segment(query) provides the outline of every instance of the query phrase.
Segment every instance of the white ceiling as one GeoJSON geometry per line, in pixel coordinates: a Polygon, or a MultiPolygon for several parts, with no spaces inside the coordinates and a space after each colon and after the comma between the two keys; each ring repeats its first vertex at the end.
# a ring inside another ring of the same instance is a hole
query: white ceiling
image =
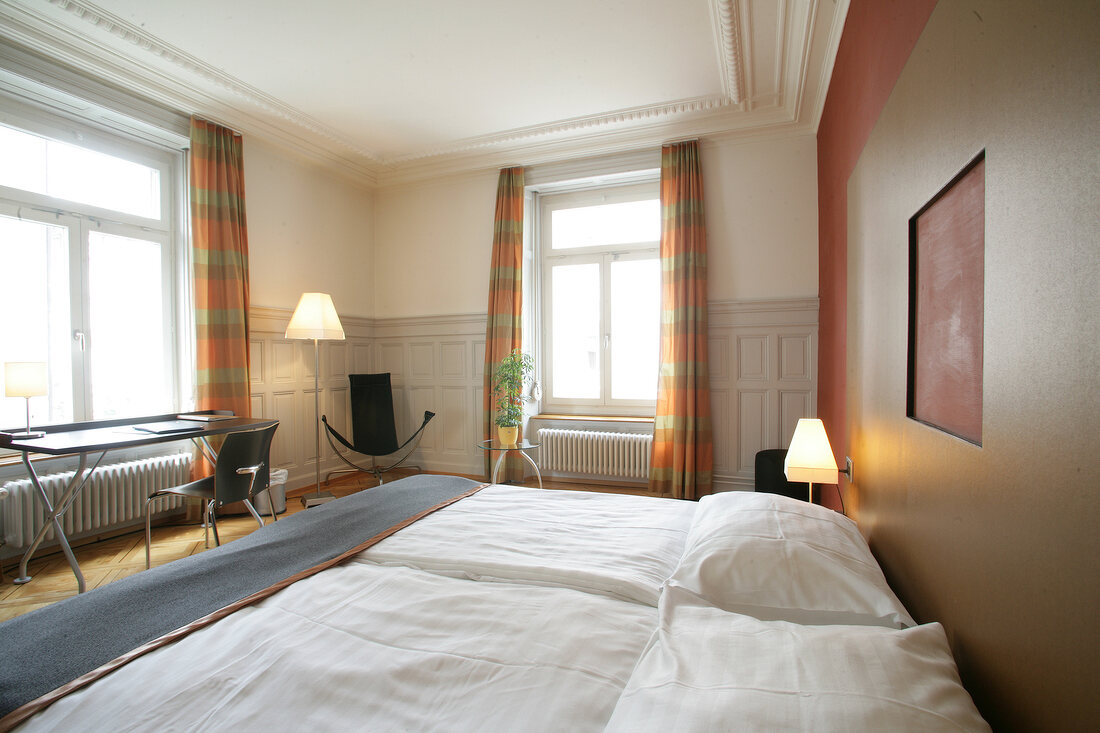
{"type": "Polygon", "coordinates": [[[779,128],[816,129],[847,6],[846,0],[282,0],[0,0],[0,36],[159,102],[287,145],[373,185],[457,170],[615,152],[698,135],[754,134],[779,128]]]}

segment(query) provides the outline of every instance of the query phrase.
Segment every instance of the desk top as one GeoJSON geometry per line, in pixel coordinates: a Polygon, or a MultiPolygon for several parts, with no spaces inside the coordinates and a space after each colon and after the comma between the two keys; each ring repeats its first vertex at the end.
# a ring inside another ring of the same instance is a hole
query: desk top
{"type": "MultiPolygon", "coordinates": [[[[111,450],[266,428],[279,422],[274,419],[248,418],[224,415],[225,419],[208,422],[195,421],[193,430],[158,433],[141,430],[141,426],[153,423],[175,422],[179,419],[175,414],[112,420],[92,421],[50,426],[35,426],[34,430],[46,433],[41,437],[14,441],[9,434],[0,433],[0,447],[30,453],[63,455],[111,450]]],[[[188,414],[199,415],[216,415],[216,411],[202,411],[188,414]]]]}

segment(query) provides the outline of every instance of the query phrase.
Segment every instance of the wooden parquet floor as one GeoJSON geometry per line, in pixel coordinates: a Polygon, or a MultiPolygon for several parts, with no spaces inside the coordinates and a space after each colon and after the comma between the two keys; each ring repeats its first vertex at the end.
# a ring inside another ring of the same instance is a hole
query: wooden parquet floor
{"type": "MultiPolygon", "coordinates": [[[[20,558],[8,558],[2,563],[3,575],[0,581],[0,622],[78,594],[77,582],[61,550],[54,549],[46,553],[36,555],[27,566],[32,581],[22,585],[13,584],[13,578],[17,576],[20,558]]],[[[145,569],[144,526],[140,529],[73,547],[89,591],[145,569]]],[[[151,563],[155,566],[204,551],[204,529],[200,524],[179,522],[152,527],[151,563]]],[[[247,535],[259,527],[254,518],[247,514],[218,518],[219,536],[223,544],[247,535]]],[[[376,485],[373,478],[353,475],[327,483],[323,489],[341,497],[376,485]]],[[[544,488],[609,491],[624,493],[647,493],[642,489],[544,482],[544,488]]],[[[313,492],[311,487],[294,491],[287,499],[287,510],[280,518],[304,510],[299,496],[313,492]]],[[[387,481],[395,480],[396,476],[387,475],[387,481]]],[[[209,546],[215,546],[212,534],[209,546]]]]}

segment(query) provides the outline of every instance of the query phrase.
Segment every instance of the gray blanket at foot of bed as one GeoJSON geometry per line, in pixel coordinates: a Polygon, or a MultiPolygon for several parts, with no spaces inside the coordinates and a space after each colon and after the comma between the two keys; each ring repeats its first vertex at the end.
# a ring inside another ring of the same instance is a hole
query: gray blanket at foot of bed
{"type": "Polygon", "coordinates": [[[126,578],[0,624],[0,717],[151,641],[290,578],[325,563],[378,537],[394,526],[453,501],[478,488],[477,482],[457,477],[424,475],[411,477],[373,488],[284,518],[231,543],[126,578]]]}

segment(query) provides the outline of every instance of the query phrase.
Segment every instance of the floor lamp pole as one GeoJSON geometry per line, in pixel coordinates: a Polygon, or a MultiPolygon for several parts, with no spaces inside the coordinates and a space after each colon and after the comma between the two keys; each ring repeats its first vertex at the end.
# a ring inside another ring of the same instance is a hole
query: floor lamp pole
{"type": "Polygon", "coordinates": [[[315,362],[315,448],[316,452],[315,471],[315,492],[313,496],[307,496],[302,499],[304,506],[308,508],[333,500],[334,496],[329,492],[322,493],[320,487],[320,471],[321,453],[320,430],[319,389],[319,339],[314,338],[315,362]]]}

